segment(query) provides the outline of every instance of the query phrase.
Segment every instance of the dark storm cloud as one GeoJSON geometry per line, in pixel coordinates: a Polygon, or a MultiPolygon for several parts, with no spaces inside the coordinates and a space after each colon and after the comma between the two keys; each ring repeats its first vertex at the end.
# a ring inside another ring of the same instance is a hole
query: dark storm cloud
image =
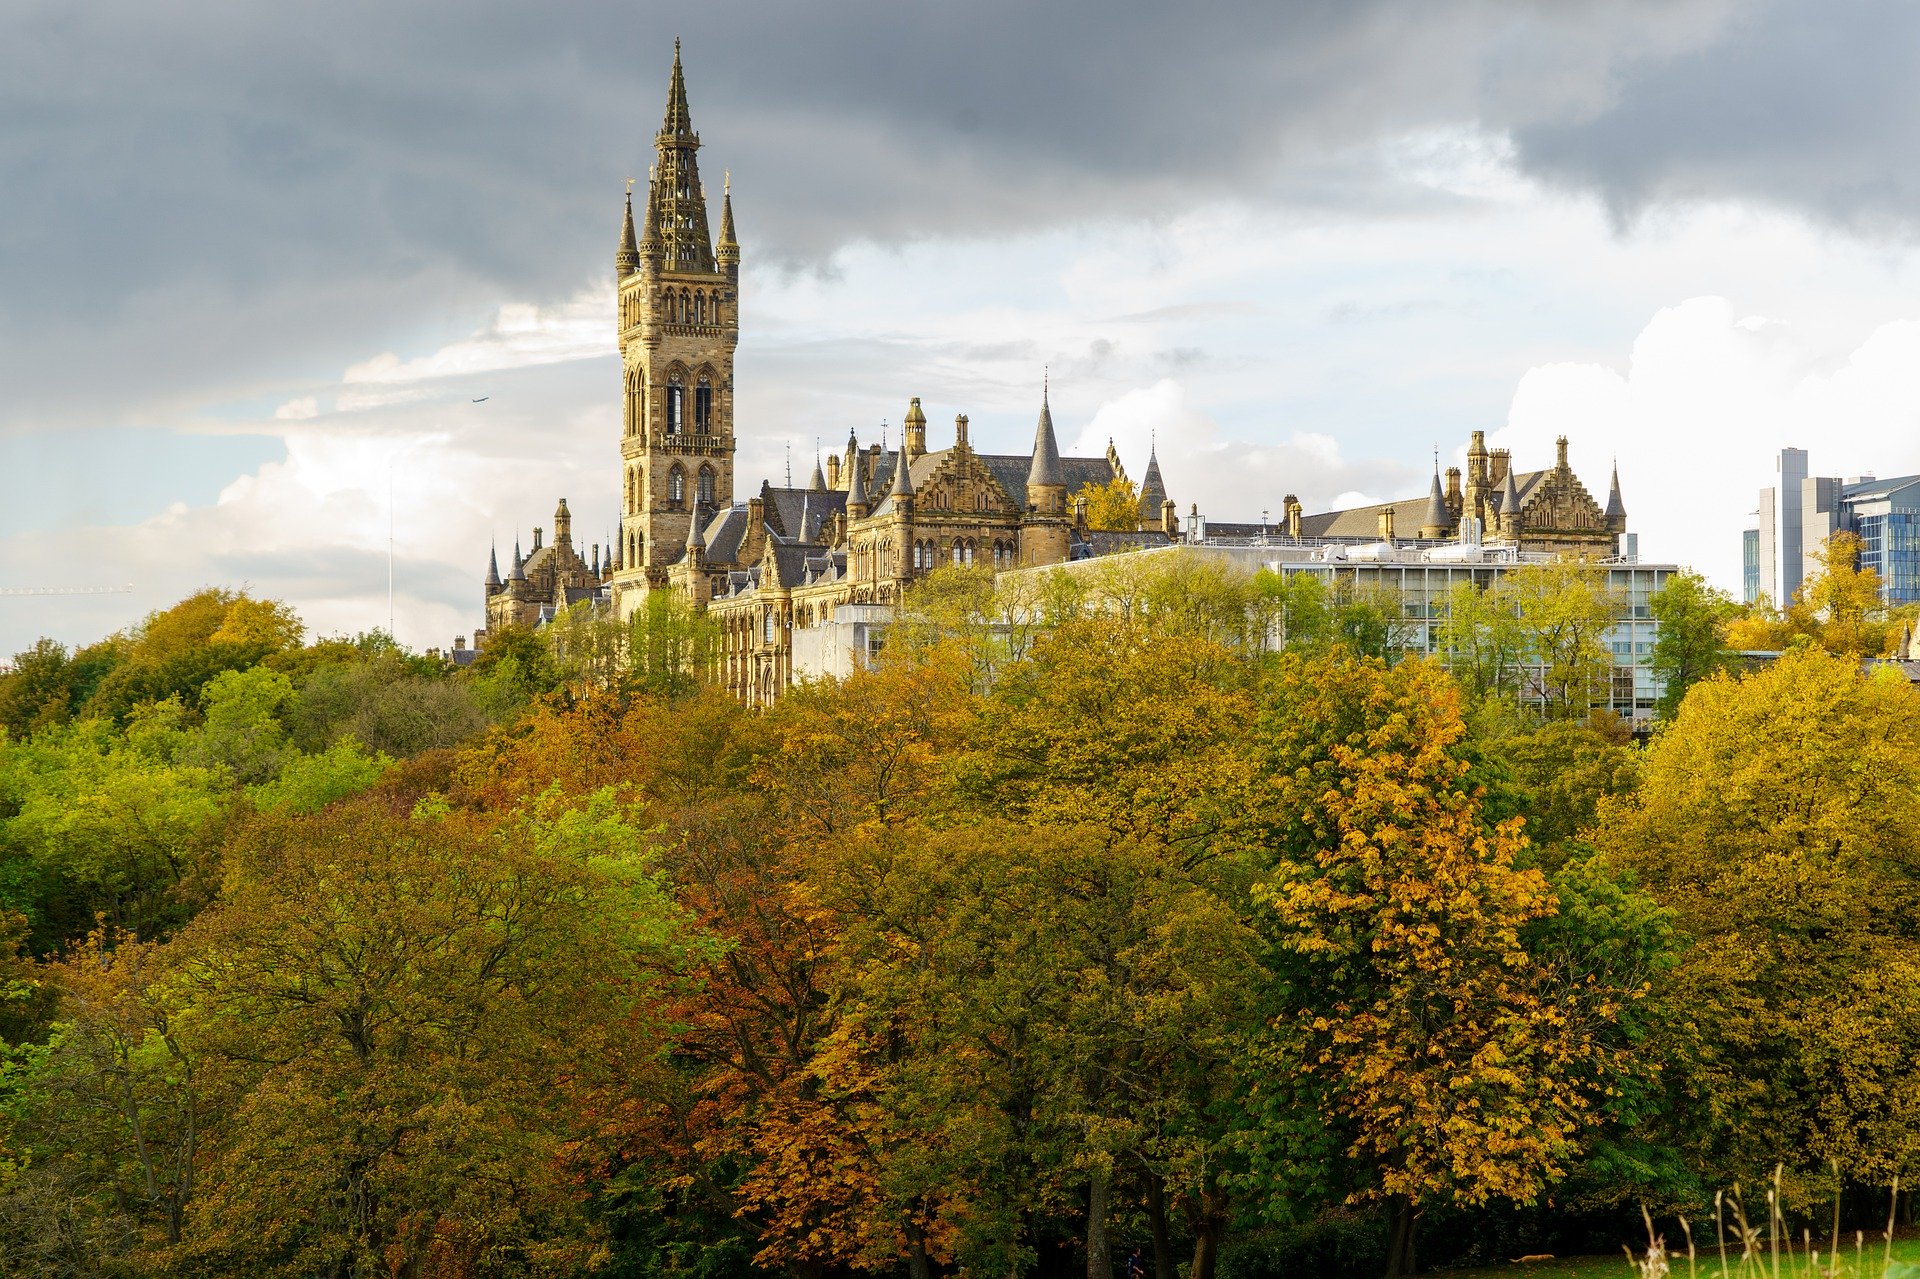
{"type": "MultiPolygon", "coordinates": [[[[1767,176],[1767,147],[1869,149],[1824,134],[1859,119],[1823,100],[1798,117],[1784,104],[1747,119],[1726,98],[1747,74],[1798,68],[1779,40],[1743,21],[1722,33],[1723,1],[1249,0],[1214,5],[977,3],[909,6],[833,1],[670,8],[610,0],[543,6],[486,2],[298,6],[188,1],[166,5],[27,0],[0,21],[0,425],[168,419],[220,398],[265,394],[383,349],[414,350],[502,297],[551,300],[609,269],[622,177],[644,177],[676,32],[685,38],[690,93],[709,186],[733,168],[742,236],[757,261],[820,266],[841,243],[1036,229],[1110,216],[1167,217],[1217,198],[1281,198],[1362,210],[1384,201],[1380,175],[1350,157],[1373,137],[1427,123],[1519,128],[1530,164],[1614,192],[1659,191],[1667,168],[1717,162],[1729,185],[1767,176]],[[1637,168],[1632,154],[1663,119],[1636,85],[1717,127],[1694,144],[1667,134],[1637,168]],[[1669,70],[1718,67],[1727,47],[1746,60],[1719,79],[1669,70]]],[[[1848,96],[1839,71],[1758,86],[1787,99],[1848,96]]],[[[1869,32],[1857,25],[1828,41],[1833,67],[1869,32]]]]}
{"type": "Polygon", "coordinates": [[[1599,191],[1624,222],[1653,204],[1695,198],[1753,200],[1800,211],[1851,230],[1908,237],[1920,226],[1920,183],[1914,179],[1913,157],[1920,152],[1920,96],[1915,93],[1915,52],[1920,49],[1920,9],[1903,0],[1831,0],[1814,6],[1794,0],[1753,0],[1710,45],[1658,59],[1628,59],[1602,108],[1565,121],[1521,124],[1514,132],[1523,166],[1573,187],[1599,191]]]}

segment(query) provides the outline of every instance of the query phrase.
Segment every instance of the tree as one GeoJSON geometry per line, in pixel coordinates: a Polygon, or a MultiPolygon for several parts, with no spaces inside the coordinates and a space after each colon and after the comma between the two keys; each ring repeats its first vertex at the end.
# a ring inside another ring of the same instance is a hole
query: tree
{"type": "Polygon", "coordinates": [[[1650,662],[1653,673],[1663,681],[1664,689],[1657,708],[1660,719],[1671,720],[1689,688],[1702,679],[1727,668],[1732,660],[1722,633],[1739,609],[1725,593],[1709,586],[1703,577],[1690,570],[1681,570],[1650,598],[1650,610],[1659,627],[1650,662]]]}
{"type": "Polygon", "coordinates": [[[1812,554],[1819,568],[1803,582],[1799,603],[1818,620],[1817,642],[1830,653],[1856,657],[1877,657],[1889,652],[1897,634],[1889,623],[1881,595],[1881,582],[1876,572],[1858,566],[1863,543],[1857,534],[1842,531],[1833,534],[1812,554]]]}
{"type": "Polygon", "coordinates": [[[1564,557],[1547,564],[1524,564],[1504,574],[1496,587],[1501,602],[1512,609],[1532,672],[1529,696],[1537,697],[1547,719],[1583,719],[1597,703],[1605,704],[1613,658],[1601,639],[1620,613],[1619,602],[1606,583],[1605,570],[1579,560],[1564,557]]]}
{"type": "Polygon", "coordinates": [[[200,1075],[217,1111],[182,1247],[196,1263],[231,1273],[499,1273],[515,1259],[552,1269],[580,1265],[592,1246],[579,1220],[567,1152],[591,1136],[608,1099],[640,1087],[667,1040],[657,1009],[670,988],[666,975],[686,963],[683,925],[633,828],[605,793],[578,807],[536,806],[495,825],[429,807],[410,819],[365,803],[338,806],[314,817],[264,820],[230,854],[226,894],[173,944],[196,1022],[200,1075]]]}
{"type": "Polygon", "coordinates": [[[1518,697],[1521,666],[1527,651],[1527,636],[1511,598],[1503,591],[1462,581],[1448,591],[1439,628],[1438,646],[1448,667],[1473,699],[1483,699],[1493,696],[1518,697]]]}
{"type": "Polygon", "coordinates": [[[1267,790],[1252,810],[1266,841],[1266,868],[1255,891],[1274,950],[1266,1029],[1249,1050],[1258,1075],[1250,1088],[1255,1180],[1296,1191],[1312,1185],[1390,1207],[1389,1275],[1411,1272],[1415,1215],[1428,1201],[1480,1204],[1496,1198],[1531,1200],[1565,1173],[1610,1084],[1597,1031],[1618,1016],[1619,992],[1587,992],[1587,1016],[1572,1020],[1561,1005],[1566,988],[1523,947],[1522,933],[1557,910],[1554,893],[1541,873],[1516,864],[1527,847],[1518,820],[1489,827],[1460,749],[1465,733],[1458,689],[1433,662],[1382,663],[1335,654],[1320,660],[1284,657],[1274,673],[1260,724],[1267,790]]]}
{"type": "Polygon", "coordinates": [[[1722,673],[1696,684],[1670,725],[1649,747],[1639,789],[1603,805],[1594,838],[1608,865],[1632,872],[1669,911],[1688,945],[1665,996],[1693,1033],[1667,1047],[1691,1099],[1678,1139],[1697,1169],[1725,1179],[1761,1176],[1778,1163],[1811,1177],[1834,1158],[1848,1178],[1878,1184],[1906,1172],[1920,1129],[1920,819],[1920,698],[1901,677],[1863,675],[1856,661],[1808,647],[1738,681],[1722,673]]]}
{"type": "MultiPolygon", "coordinates": [[[[1138,492],[1131,481],[1116,475],[1104,484],[1085,486],[1075,494],[1076,499],[1084,498],[1087,503],[1086,523],[1089,529],[1103,531],[1137,531],[1141,522],[1138,492]]],[[[1158,511],[1151,513],[1152,518],[1158,519],[1158,511]]]]}

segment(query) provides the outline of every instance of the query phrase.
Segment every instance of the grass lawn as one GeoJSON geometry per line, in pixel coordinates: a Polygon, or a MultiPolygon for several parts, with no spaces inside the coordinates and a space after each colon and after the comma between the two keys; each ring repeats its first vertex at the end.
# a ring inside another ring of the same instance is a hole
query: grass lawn
{"type": "MultiPolygon", "coordinates": [[[[1610,1256],[1556,1258],[1551,1261],[1442,1272],[1446,1279],[1634,1279],[1638,1271],[1629,1267],[1623,1252],[1610,1256]]],[[[1863,1251],[1864,1267],[1857,1268],[1850,1238],[1843,1252],[1841,1273],[1849,1279],[1880,1279],[1883,1244],[1869,1240],[1863,1251]]],[[[1789,1256],[1783,1251],[1780,1261],[1781,1279],[1808,1279],[1813,1273],[1804,1254],[1789,1256]]],[[[1721,1271],[1717,1252],[1710,1248],[1701,1250],[1693,1273],[1700,1279],[1720,1279],[1721,1271]]],[[[1896,1239],[1893,1249],[1894,1261],[1920,1265],[1920,1238],[1896,1239]]],[[[1672,1259],[1671,1279],[1688,1279],[1690,1272],[1685,1255],[1672,1259]]],[[[1747,1279],[1771,1279],[1771,1264],[1758,1269],[1748,1268],[1747,1279]]],[[[1727,1267],[1729,1279],[1740,1279],[1740,1270],[1736,1260],[1727,1267]]],[[[1819,1273],[1827,1273],[1829,1260],[1823,1248],[1819,1263],[1819,1273]]]]}

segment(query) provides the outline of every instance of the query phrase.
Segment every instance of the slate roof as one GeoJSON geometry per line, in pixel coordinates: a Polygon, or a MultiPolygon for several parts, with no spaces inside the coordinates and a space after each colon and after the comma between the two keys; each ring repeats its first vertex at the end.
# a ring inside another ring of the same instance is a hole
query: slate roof
{"type": "MultiPolygon", "coordinates": [[[[1395,508],[1395,538],[1406,540],[1416,538],[1430,494],[1393,501],[1303,516],[1300,529],[1302,538],[1341,537],[1378,538],[1380,514],[1389,507],[1395,508]]],[[[1524,473],[1509,473],[1522,506],[1529,501],[1551,471],[1541,470],[1524,473]]],[[[1209,521],[1209,533],[1222,526],[1209,521]]],[[[1252,535],[1258,536],[1258,526],[1252,526],[1252,535]]]]}

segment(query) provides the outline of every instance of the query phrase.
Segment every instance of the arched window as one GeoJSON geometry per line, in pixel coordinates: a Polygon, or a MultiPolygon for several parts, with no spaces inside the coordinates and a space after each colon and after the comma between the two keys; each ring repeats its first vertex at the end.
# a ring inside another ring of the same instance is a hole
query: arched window
{"type": "Polygon", "coordinates": [[[697,483],[697,489],[698,501],[710,505],[715,502],[715,475],[711,467],[703,464],[698,472],[697,483]]]}
{"type": "Polygon", "coordinates": [[[667,390],[666,413],[666,429],[669,434],[678,434],[683,430],[685,407],[685,390],[679,373],[670,375],[667,390]]]}
{"type": "Polygon", "coordinates": [[[764,613],[764,642],[770,644],[775,641],[776,623],[775,614],[773,608],[767,608],[764,613]]]}
{"type": "Polygon", "coordinates": [[[695,431],[701,433],[708,433],[712,430],[713,389],[710,377],[704,371],[698,378],[695,394],[694,409],[695,431]]]}
{"type": "Polygon", "coordinates": [[[680,466],[676,465],[670,471],[668,479],[668,496],[670,501],[678,503],[685,501],[685,477],[684,472],[680,466]]]}
{"type": "Polygon", "coordinates": [[[965,562],[966,566],[971,567],[974,563],[976,546],[974,540],[970,538],[965,542],[965,562]]]}
{"type": "Polygon", "coordinates": [[[695,324],[706,324],[706,310],[707,302],[704,291],[696,296],[695,305],[695,324]]]}

